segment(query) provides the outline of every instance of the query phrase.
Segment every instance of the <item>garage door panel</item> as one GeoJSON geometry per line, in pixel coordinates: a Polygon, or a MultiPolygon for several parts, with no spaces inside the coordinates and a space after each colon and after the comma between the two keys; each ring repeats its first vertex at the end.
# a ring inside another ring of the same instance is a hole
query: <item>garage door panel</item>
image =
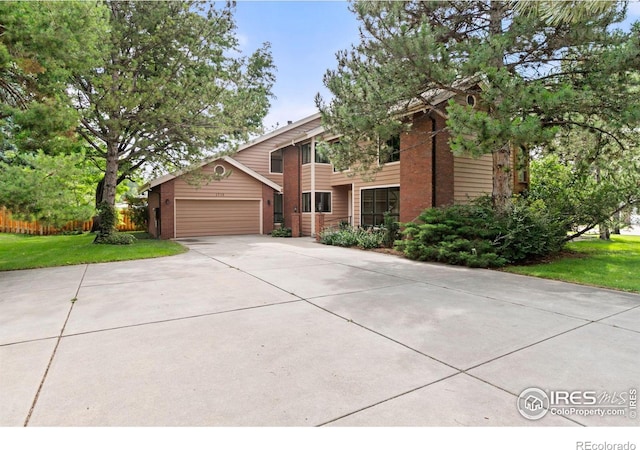
{"type": "Polygon", "coordinates": [[[216,235],[251,234],[260,234],[260,200],[176,200],[176,237],[182,237],[216,235]]]}

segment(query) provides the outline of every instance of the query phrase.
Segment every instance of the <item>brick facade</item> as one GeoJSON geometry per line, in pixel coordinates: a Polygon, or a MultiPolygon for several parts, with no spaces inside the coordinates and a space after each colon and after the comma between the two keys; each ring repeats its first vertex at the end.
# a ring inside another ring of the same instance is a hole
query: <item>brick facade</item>
{"type": "Polygon", "coordinates": [[[301,196],[300,175],[301,165],[299,148],[295,146],[289,146],[283,150],[283,210],[284,222],[286,227],[292,227],[292,214],[295,212],[301,213],[301,196]]]}
{"type": "MultiPolygon", "coordinates": [[[[454,156],[449,146],[449,133],[446,131],[439,131],[436,135],[436,193],[435,206],[441,206],[452,205],[454,202],[454,156]]],[[[444,118],[438,115],[434,115],[436,127],[436,130],[444,130],[446,127],[446,122],[444,118]]]]}
{"type": "Polygon", "coordinates": [[[172,239],[175,235],[174,212],[175,203],[174,198],[175,200],[175,178],[160,185],[160,200],[161,222],[161,239],[172,239]]]}
{"type": "Polygon", "coordinates": [[[274,190],[270,187],[264,184],[263,183],[262,188],[263,221],[262,230],[263,234],[269,234],[273,231],[274,225],[274,190]]]}
{"type": "Polygon", "coordinates": [[[154,237],[158,237],[159,233],[159,228],[160,224],[156,222],[156,211],[160,206],[160,187],[156,187],[149,190],[148,199],[148,231],[150,235],[154,237]]]}
{"type": "Polygon", "coordinates": [[[413,124],[411,130],[401,135],[400,146],[401,155],[400,176],[400,222],[413,221],[424,209],[434,206],[452,204],[454,197],[454,185],[453,156],[448,145],[449,135],[445,132],[435,133],[435,156],[432,147],[435,127],[435,131],[443,129],[445,125],[444,119],[436,114],[431,115],[420,113],[413,116],[413,124]],[[435,183],[432,181],[435,174],[435,183]]]}

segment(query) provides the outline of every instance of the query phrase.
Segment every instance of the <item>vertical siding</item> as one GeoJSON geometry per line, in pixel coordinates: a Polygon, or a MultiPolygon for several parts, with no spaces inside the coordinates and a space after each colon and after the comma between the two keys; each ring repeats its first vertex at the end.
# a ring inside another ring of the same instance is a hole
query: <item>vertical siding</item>
{"type": "Polygon", "coordinates": [[[477,159],[463,156],[454,156],[454,199],[455,203],[466,203],[482,195],[491,194],[492,190],[492,154],[487,154],[477,159]]]}
{"type": "Polygon", "coordinates": [[[223,161],[216,161],[204,167],[203,170],[205,174],[212,174],[215,166],[220,165],[224,167],[226,171],[231,171],[231,175],[219,181],[213,180],[206,184],[202,184],[201,186],[191,185],[183,179],[179,177],[175,179],[175,196],[185,198],[214,198],[218,197],[231,198],[253,198],[258,199],[262,198],[262,183],[238,169],[223,161]]]}

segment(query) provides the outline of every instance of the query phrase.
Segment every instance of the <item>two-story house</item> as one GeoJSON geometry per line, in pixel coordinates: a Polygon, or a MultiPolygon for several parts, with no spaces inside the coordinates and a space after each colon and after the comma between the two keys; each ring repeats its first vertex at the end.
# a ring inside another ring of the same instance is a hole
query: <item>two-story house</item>
{"type": "MultiPolygon", "coordinates": [[[[396,138],[394,151],[374,176],[365,178],[337,170],[315,150],[318,142],[332,139],[322,126],[319,112],[262,136],[240,147],[236,154],[202,162],[201,169],[205,173],[221,175],[221,180],[201,185],[190,184],[179,174],[163,176],[147,184],[150,216],[149,232],[164,239],[206,235],[269,234],[278,223],[292,228],[294,236],[314,236],[320,226],[347,222],[356,226],[373,226],[381,224],[385,212],[395,215],[400,222],[413,221],[425,208],[465,202],[492,191],[492,159],[490,154],[477,159],[454,155],[449,148],[444,115],[417,109],[405,116],[413,122],[410,130],[396,138]]],[[[526,188],[528,181],[527,170],[513,170],[514,192],[526,188]]]]}

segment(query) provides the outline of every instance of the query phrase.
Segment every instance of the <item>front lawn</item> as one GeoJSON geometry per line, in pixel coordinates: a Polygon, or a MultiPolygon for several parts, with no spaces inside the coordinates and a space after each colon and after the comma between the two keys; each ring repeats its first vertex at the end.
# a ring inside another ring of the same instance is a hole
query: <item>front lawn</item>
{"type": "Polygon", "coordinates": [[[640,236],[627,236],[613,235],[610,241],[602,241],[596,238],[591,238],[567,244],[567,250],[577,253],[543,264],[520,266],[513,266],[503,269],[509,272],[578,283],[582,284],[605,287],[633,292],[640,292],[640,277],[638,276],[640,267],[640,236]]]}
{"type": "Polygon", "coordinates": [[[172,241],[149,239],[147,233],[135,232],[137,240],[133,245],[102,245],[93,244],[94,234],[41,236],[0,233],[0,271],[69,265],[78,264],[108,262],[169,256],[185,252],[186,248],[180,244],[172,241]]]}

